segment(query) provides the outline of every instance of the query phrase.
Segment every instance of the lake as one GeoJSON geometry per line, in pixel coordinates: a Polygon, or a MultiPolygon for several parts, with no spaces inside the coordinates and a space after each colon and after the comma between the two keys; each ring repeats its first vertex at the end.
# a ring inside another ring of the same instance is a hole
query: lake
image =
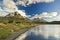
{"type": "Polygon", "coordinates": [[[38,26],[37,26],[28,30],[28,31],[22,34],[17,38],[14,40],[60,40],[60,25],[40,25],[38,26]]]}

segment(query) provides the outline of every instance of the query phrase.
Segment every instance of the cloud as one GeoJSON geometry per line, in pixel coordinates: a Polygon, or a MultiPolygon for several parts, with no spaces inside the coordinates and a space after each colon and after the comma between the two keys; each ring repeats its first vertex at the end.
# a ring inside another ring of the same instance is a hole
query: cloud
{"type": "Polygon", "coordinates": [[[13,12],[19,9],[17,7],[16,4],[12,1],[14,0],[3,0],[4,10],[8,11],[9,12],[13,12]]]}
{"type": "MultiPolygon", "coordinates": [[[[3,5],[3,9],[1,7],[0,12],[1,11],[1,13],[5,14],[4,13],[6,14],[6,12],[9,13],[17,11],[23,16],[30,17],[30,15],[26,15],[26,13],[24,11],[20,10],[17,9],[19,8],[15,5],[21,5],[25,6],[31,4],[42,2],[47,2],[45,3],[54,2],[54,0],[18,0],[15,2],[12,0],[3,0],[3,2],[1,6],[3,5]],[[2,11],[1,10],[2,9],[2,11]]],[[[46,14],[43,13],[44,16],[47,17],[46,14]]],[[[48,15],[48,14],[47,13],[47,15],[48,15]]],[[[51,17],[51,16],[50,15],[50,17],[51,17]]]]}
{"type": "Polygon", "coordinates": [[[22,5],[25,6],[31,4],[33,4],[41,2],[49,3],[50,2],[54,2],[54,0],[17,0],[16,4],[18,5],[22,5]]]}
{"type": "Polygon", "coordinates": [[[52,17],[57,15],[57,12],[53,12],[47,13],[48,12],[44,12],[39,16],[44,17],[52,17]]]}
{"type": "Polygon", "coordinates": [[[40,17],[38,18],[47,17],[53,17],[57,15],[57,12],[53,12],[47,13],[48,12],[44,12],[41,14],[37,14],[34,16],[33,17],[35,18],[40,17]]]}
{"type": "Polygon", "coordinates": [[[0,6],[0,11],[2,11],[2,8],[0,6]]]}
{"type": "Polygon", "coordinates": [[[2,16],[2,15],[4,16],[9,13],[5,12],[4,11],[0,6],[0,16],[2,16]]]}
{"type": "Polygon", "coordinates": [[[60,14],[56,13],[58,12],[53,12],[47,13],[49,12],[43,12],[42,14],[38,14],[34,15],[31,19],[38,18],[46,20],[50,22],[53,21],[60,21],[60,14]]]}
{"type": "Polygon", "coordinates": [[[60,15],[57,15],[57,16],[53,18],[53,20],[58,21],[60,21],[60,15]]]}
{"type": "Polygon", "coordinates": [[[13,0],[3,0],[3,3],[0,7],[3,5],[3,10],[1,7],[0,10],[0,15],[6,14],[9,13],[16,12],[16,11],[20,13],[21,15],[22,16],[27,17],[26,13],[24,11],[20,10],[18,10],[18,8],[13,0]]]}
{"type": "Polygon", "coordinates": [[[24,11],[18,10],[17,9],[18,14],[19,12],[21,16],[22,14],[23,17],[27,17],[26,13],[24,11]]]}
{"type": "Polygon", "coordinates": [[[56,16],[51,18],[47,18],[44,20],[50,21],[48,22],[53,21],[60,21],[60,14],[56,16]]]}
{"type": "MultiPolygon", "coordinates": [[[[50,18],[56,17],[58,13],[57,12],[53,12],[47,13],[49,12],[44,12],[41,14],[37,14],[30,19],[39,18],[50,18]]],[[[51,20],[52,20],[53,19],[51,19],[51,20]]]]}

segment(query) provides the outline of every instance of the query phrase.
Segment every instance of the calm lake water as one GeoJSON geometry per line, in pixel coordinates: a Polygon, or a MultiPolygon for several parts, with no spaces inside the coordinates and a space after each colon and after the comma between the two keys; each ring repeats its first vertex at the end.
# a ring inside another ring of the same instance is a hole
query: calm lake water
{"type": "Polygon", "coordinates": [[[16,40],[60,40],[60,25],[39,25],[41,26],[37,26],[28,30],[28,31],[17,38],[16,40]]]}

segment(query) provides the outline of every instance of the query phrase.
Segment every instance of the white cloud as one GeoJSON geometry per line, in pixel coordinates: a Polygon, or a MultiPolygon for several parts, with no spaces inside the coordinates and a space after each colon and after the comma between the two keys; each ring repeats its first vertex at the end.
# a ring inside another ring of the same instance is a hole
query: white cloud
{"type": "Polygon", "coordinates": [[[13,1],[14,0],[3,0],[3,4],[5,8],[3,9],[9,12],[14,12],[14,11],[18,10],[18,9],[16,5],[13,1]]]}
{"type": "Polygon", "coordinates": [[[21,14],[23,17],[27,17],[26,13],[24,11],[18,10],[16,11],[21,14]]]}
{"type": "Polygon", "coordinates": [[[18,12],[22,15],[21,16],[27,17],[25,16],[27,16],[25,12],[21,10],[18,10],[18,8],[14,2],[13,0],[3,0],[3,3],[0,7],[3,5],[3,8],[4,9],[0,8],[0,12],[1,14],[0,15],[4,16],[2,15],[5,14],[17,11],[18,12]]]}
{"type": "Polygon", "coordinates": [[[54,18],[55,21],[60,21],[60,15],[58,15],[55,17],[54,18]]]}
{"type": "Polygon", "coordinates": [[[37,15],[33,16],[34,18],[37,17],[41,18],[44,17],[52,17],[57,15],[57,12],[52,12],[50,13],[44,12],[41,14],[35,14],[37,15]]]}
{"type": "Polygon", "coordinates": [[[2,11],[2,8],[0,6],[0,11],[2,11]]]}
{"type": "Polygon", "coordinates": [[[57,15],[57,12],[53,12],[47,13],[48,12],[44,12],[39,16],[44,17],[52,17],[57,15]]]}
{"type": "MultiPolygon", "coordinates": [[[[29,17],[29,15],[25,15],[27,14],[21,10],[18,10],[17,6],[15,5],[19,5],[17,4],[25,6],[31,4],[35,3],[44,2],[49,3],[50,2],[54,2],[54,0],[17,0],[16,4],[13,0],[3,0],[3,4],[1,4],[5,7],[3,7],[2,12],[0,8],[1,13],[5,12],[4,13],[8,12],[9,13],[17,11],[23,16],[29,17]]],[[[42,16],[48,17],[52,17],[52,15],[54,16],[57,14],[54,14],[53,13],[51,14],[49,15],[49,14],[45,12],[46,13],[44,13],[39,16],[44,17],[42,16]],[[47,14],[48,16],[46,16],[47,14]]]]}
{"type": "Polygon", "coordinates": [[[5,12],[4,11],[0,6],[0,16],[2,16],[2,15],[4,16],[9,13],[5,12]]]}
{"type": "Polygon", "coordinates": [[[38,18],[42,19],[43,18],[45,20],[50,21],[48,22],[53,21],[60,21],[60,14],[56,13],[58,12],[54,12],[46,13],[48,12],[44,12],[41,14],[37,14],[30,19],[38,18]]]}
{"type": "Polygon", "coordinates": [[[17,0],[16,4],[19,5],[19,4],[25,6],[31,4],[33,4],[41,2],[49,3],[50,2],[54,2],[54,0],[17,0]]]}
{"type": "Polygon", "coordinates": [[[50,16],[45,15],[48,16],[43,18],[47,18],[44,20],[51,21],[60,21],[60,14],[59,14],[56,12],[52,12],[49,14],[50,16]]]}
{"type": "Polygon", "coordinates": [[[60,21],[60,15],[57,15],[57,16],[51,18],[47,18],[44,20],[51,21],[60,21]]]}
{"type": "MultiPolygon", "coordinates": [[[[30,19],[39,18],[50,18],[56,17],[58,13],[57,12],[53,12],[47,13],[48,12],[44,12],[41,14],[37,14],[30,19]]],[[[51,19],[51,20],[52,20],[53,19],[51,19]]]]}

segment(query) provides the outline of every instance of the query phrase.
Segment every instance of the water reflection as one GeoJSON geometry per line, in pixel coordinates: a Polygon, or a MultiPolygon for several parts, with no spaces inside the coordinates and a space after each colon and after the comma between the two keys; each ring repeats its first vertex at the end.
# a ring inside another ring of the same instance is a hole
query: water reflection
{"type": "Polygon", "coordinates": [[[25,34],[24,34],[23,35],[17,38],[17,40],[60,40],[60,25],[40,25],[40,26],[35,27],[26,32],[25,34]],[[26,35],[24,36],[24,35],[26,35]],[[21,38],[22,37],[22,38],[21,38]],[[23,38],[24,37],[24,38],[23,38]]]}
{"type": "Polygon", "coordinates": [[[41,34],[37,35],[35,35],[32,31],[31,35],[29,35],[23,40],[57,40],[55,37],[51,36],[47,37],[49,38],[47,39],[42,35],[41,34]]]}
{"type": "Polygon", "coordinates": [[[30,29],[27,33],[27,37],[23,40],[60,40],[60,25],[41,25],[40,26],[30,29]]]}
{"type": "Polygon", "coordinates": [[[29,34],[24,40],[46,40],[43,35],[34,35],[36,34],[32,32],[30,36],[29,34]]]}

